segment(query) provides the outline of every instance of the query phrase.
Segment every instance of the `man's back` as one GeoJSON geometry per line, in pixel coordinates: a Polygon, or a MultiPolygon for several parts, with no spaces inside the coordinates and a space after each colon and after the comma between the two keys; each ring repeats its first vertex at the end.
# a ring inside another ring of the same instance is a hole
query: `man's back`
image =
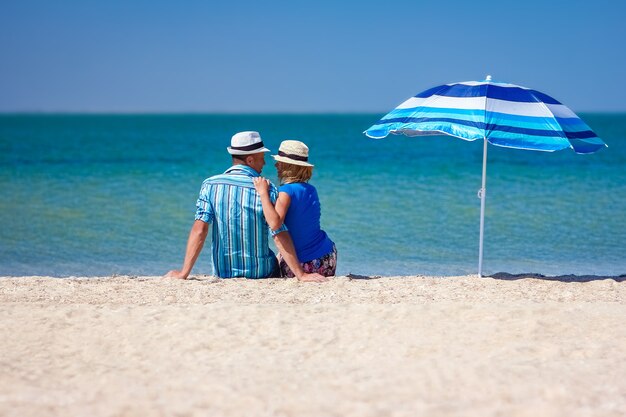
{"type": "MultiPolygon", "coordinates": [[[[245,165],[235,165],[222,174],[211,177],[203,182],[197,204],[196,219],[212,224],[212,240],[213,274],[223,278],[239,277],[260,278],[271,276],[277,265],[275,254],[270,250],[268,242],[269,233],[268,226],[263,215],[262,204],[251,179],[260,175],[255,170],[245,165]]],[[[275,201],[278,193],[273,185],[271,189],[272,200],[275,201]]]]}

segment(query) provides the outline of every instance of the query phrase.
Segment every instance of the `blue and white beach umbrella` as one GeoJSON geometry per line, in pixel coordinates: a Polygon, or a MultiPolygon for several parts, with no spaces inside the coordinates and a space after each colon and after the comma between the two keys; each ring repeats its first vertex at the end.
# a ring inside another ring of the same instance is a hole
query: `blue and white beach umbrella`
{"type": "Polygon", "coordinates": [[[401,104],[364,132],[370,138],[381,139],[391,133],[413,136],[450,135],[468,141],[484,140],[482,184],[479,194],[481,202],[478,275],[482,274],[484,217],[486,186],[487,143],[503,147],[550,152],[568,148],[582,154],[593,153],[607,145],[570,109],[551,97],[538,91],[506,83],[493,82],[490,75],[482,82],[471,81],[441,85],[420,93],[401,104]]]}

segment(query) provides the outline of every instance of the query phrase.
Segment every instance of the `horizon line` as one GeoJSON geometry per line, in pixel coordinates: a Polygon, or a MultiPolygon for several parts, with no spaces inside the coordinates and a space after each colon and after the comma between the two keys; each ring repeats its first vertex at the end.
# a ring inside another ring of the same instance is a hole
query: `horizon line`
{"type": "MultiPolygon", "coordinates": [[[[228,111],[103,111],[50,111],[46,110],[36,111],[6,111],[0,110],[0,116],[5,116],[50,115],[48,116],[62,115],[67,116],[74,115],[78,116],[85,115],[91,115],[95,116],[99,115],[140,116],[163,115],[161,116],[205,115],[228,116],[265,116],[280,115],[284,116],[295,115],[365,115],[386,114],[390,111],[283,111],[244,111],[240,112],[228,111]]],[[[599,110],[577,111],[576,114],[626,114],[626,109],[624,110],[599,110]]]]}

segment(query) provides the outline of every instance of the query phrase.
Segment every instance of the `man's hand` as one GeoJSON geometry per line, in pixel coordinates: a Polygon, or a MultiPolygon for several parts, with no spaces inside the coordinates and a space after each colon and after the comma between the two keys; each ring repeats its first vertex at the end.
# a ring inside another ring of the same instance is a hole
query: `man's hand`
{"type": "Polygon", "coordinates": [[[188,276],[188,274],[184,274],[183,272],[176,270],[172,270],[170,271],[163,277],[168,278],[181,279],[186,280],[188,276]]]}
{"type": "Polygon", "coordinates": [[[310,274],[306,273],[296,279],[298,279],[298,281],[305,282],[320,282],[318,283],[330,281],[328,280],[331,278],[329,278],[317,273],[314,273],[310,274]]]}
{"type": "Polygon", "coordinates": [[[208,233],[208,224],[201,220],[195,220],[189,235],[185,257],[183,264],[182,270],[171,270],[163,277],[167,278],[182,279],[187,279],[202,249],[208,233]]]}

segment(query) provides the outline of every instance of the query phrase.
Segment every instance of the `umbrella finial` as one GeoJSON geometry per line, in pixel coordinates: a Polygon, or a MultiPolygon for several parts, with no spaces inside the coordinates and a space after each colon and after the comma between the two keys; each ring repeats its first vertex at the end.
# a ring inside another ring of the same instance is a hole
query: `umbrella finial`
{"type": "Polygon", "coordinates": [[[492,77],[491,75],[487,75],[485,81],[492,81],[492,77]]]}

